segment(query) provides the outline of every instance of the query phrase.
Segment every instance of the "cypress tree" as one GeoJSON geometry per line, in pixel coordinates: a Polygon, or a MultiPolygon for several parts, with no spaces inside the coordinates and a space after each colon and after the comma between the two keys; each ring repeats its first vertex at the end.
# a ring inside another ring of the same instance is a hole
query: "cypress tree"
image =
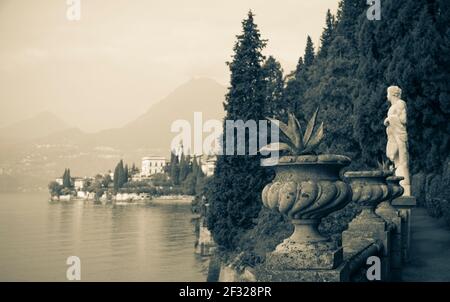
{"type": "Polygon", "coordinates": [[[114,172],[113,185],[114,183],[114,190],[117,192],[123,185],[126,181],[125,182],[125,177],[126,177],[122,159],[120,160],[118,164],[116,166],[114,172]]]}
{"type": "Polygon", "coordinates": [[[177,185],[180,183],[179,178],[179,165],[178,156],[173,152],[172,151],[171,156],[170,171],[170,175],[173,185],[177,185]]]}
{"type": "Polygon", "coordinates": [[[343,0],[340,5],[337,22],[334,22],[331,14],[327,12],[326,27],[322,36],[322,44],[320,48],[320,53],[306,71],[305,80],[305,91],[299,107],[298,115],[305,119],[309,117],[316,109],[320,108],[319,116],[325,123],[326,135],[320,151],[347,155],[356,159],[360,154],[358,142],[353,138],[353,101],[357,82],[354,73],[358,66],[357,45],[353,32],[349,35],[348,31],[357,31],[360,17],[365,13],[367,8],[364,2],[352,0],[343,0]]]}
{"type": "MultiPolygon", "coordinates": [[[[297,106],[302,93],[300,81],[301,75],[304,71],[304,66],[303,59],[304,58],[300,57],[297,64],[296,69],[287,76],[286,81],[286,86],[283,92],[283,99],[288,111],[293,112],[297,112],[297,106]]],[[[284,120],[286,123],[287,117],[282,117],[281,120],[284,120]]]]}
{"type": "MultiPolygon", "coordinates": [[[[248,156],[248,141],[249,137],[247,132],[246,139],[246,155],[220,155],[216,164],[215,174],[211,184],[208,188],[207,195],[211,205],[210,211],[207,219],[208,227],[211,231],[216,242],[223,248],[229,250],[234,250],[237,246],[242,234],[253,226],[253,220],[258,214],[261,207],[261,192],[267,180],[267,171],[260,166],[260,156],[248,156]]],[[[264,92],[265,84],[262,67],[264,57],[261,52],[266,43],[260,36],[259,30],[254,22],[253,14],[250,10],[247,17],[242,23],[243,32],[237,38],[232,62],[228,63],[231,73],[231,79],[230,84],[224,105],[226,112],[225,120],[244,121],[253,120],[257,121],[264,118],[265,99],[264,92]]],[[[236,139],[233,143],[236,148],[236,139]]],[[[224,141],[224,151],[226,146],[224,141]]]]}
{"type": "Polygon", "coordinates": [[[305,53],[303,58],[304,66],[305,68],[309,68],[314,62],[315,57],[314,48],[314,46],[311,38],[308,34],[307,38],[307,42],[306,44],[305,53]]]}
{"type": "Polygon", "coordinates": [[[62,177],[63,183],[62,187],[63,186],[65,188],[69,188],[70,186],[70,179],[68,175],[68,169],[65,169],[62,177]]]}
{"type": "Polygon", "coordinates": [[[179,168],[179,181],[180,183],[184,181],[189,173],[189,166],[188,168],[189,162],[188,164],[186,156],[182,153],[180,157],[179,168]]]}
{"type": "Polygon", "coordinates": [[[283,92],[284,88],[283,73],[280,63],[274,58],[271,55],[266,61],[263,66],[263,74],[266,86],[265,93],[266,98],[265,103],[266,107],[265,112],[266,117],[274,117],[278,119],[285,116],[287,107],[283,99],[283,92]]]}
{"type": "Polygon", "coordinates": [[[307,119],[300,104],[304,102],[304,94],[310,85],[308,75],[308,70],[312,67],[315,60],[314,46],[312,40],[308,34],[307,38],[304,56],[300,57],[295,71],[288,76],[286,87],[283,94],[284,96],[284,103],[288,104],[289,109],[288,110],[294,113],[301,120],[305,120],[307,119]]]}
{"type": "Polygon", "coordinates": [[[127,163],[124,167],[124,172],[123,183],[121,184],[124,184],[128,182],[129,174],[128,166],[127,163]]]}
{"type": "Polygon", "coordinates": [[[114,190],[115,191],[117,192],[119,188],[119,168],[118,164],[117,164],[114,170],[113,180],[113,184],[114,190]]]}
{"type": "Polygon", "coordinates": [[[198,161],[196,156],[195,155],[192,161],[192,169],[191,173],[195,175],[196,175],[200,172],[199,171],[201,172],[201,170],[199,166],[198,161]]]}
{"type": "Polygon", "coordinates": [[[72,182],[70,173],[70,169],[65,169],[63,176],[63,187],[66,188],[71,188],[72,186],[72,182]]]}
{"type": "Polygon", "coordinates": [[[327,11],[326,20],[326,25],[322,33],[321,38],[321,43],[320,48],[318,53],[318,57],[326,57],[327,55],[328,49],[332,41],[335,23],[335,19],[333,15],[331,14],[330,10],[327,11]]]}

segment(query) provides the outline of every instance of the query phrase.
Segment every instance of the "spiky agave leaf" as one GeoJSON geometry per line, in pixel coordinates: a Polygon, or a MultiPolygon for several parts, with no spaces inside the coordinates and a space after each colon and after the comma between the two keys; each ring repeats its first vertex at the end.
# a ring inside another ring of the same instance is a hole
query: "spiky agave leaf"
{"type": "Polygon", "coordinates": [[[265,118],[267,119],[272,123],[273,123],[278,126],[279,129],[284,133],[291,142],[294,142],[295,138],[295,135],[289,127],[289,126],[284,123],[281,121],[275,119],[269,118],[265,118]]]}
{"type": "MultiPolygon", "coordinates": [[[[288,126],[284,123],[278,120],[266,117],[266,119],[277,126],[281,131],[279,139],[280,143],[285,144],[282,146],[287,145],[289,149],[283,149],[283,150],[287,150],[294,155],[297,151],[295,146],[293,142],[293,135],[291,131],[288,126]]],[[[272,144],[267,145],[263,147],[263,148],[268,146],[272,144]]]]}
{"type": "Polygon", "coordinates": [[[261,151],[271,151],[280,150],[278,151],[287,150],[292,155],[301,155],[311,153],[321,142],[324,136],[324,127],[322,122],[317,131],[315,127],[317,119],[318,109],[317,109],[309,121],[304,135],[302,136],[301,126],[294,114],[288,112],[288,125],[276,119],[266,118],[281,129],[281,133],[278,143],[272,143],[262,148],[261,151]]]}
{"type": "Polygon", "coordinates": [[[265,146],[260,149],[261,152],[267,152],[280,151],[287,150],[292,153],[294,151],[288,144],[280,142],[276,143],[271,143],[265,146]]]}
{"type": "Polygon", "coordinates": [[[304,136],[303,141],[305,145],[306,146],[311,138],[316,122],[316,120],[319,108],[318,110],[318,107],[309,121],[306,128],[304,136]]]}
{"type": "Polygon", "coordinates": [[[288,113],[288,126],[290,130],[294,135],[294,139],[292,142],[294,145],[296,149],[301,150],[304,146],[301,133],[301,130],[299,126],[299,123],[296,117],[292,113],[288,113]]]}
{"type": "Polygon", "coordinates": [[[315,131],[308,142],[303,151],[303,153],[308,153],[312,151],[320,144],[323,139],[324,135],[324,126],[323,122],[322,122],[317,131],[315,131]]]}

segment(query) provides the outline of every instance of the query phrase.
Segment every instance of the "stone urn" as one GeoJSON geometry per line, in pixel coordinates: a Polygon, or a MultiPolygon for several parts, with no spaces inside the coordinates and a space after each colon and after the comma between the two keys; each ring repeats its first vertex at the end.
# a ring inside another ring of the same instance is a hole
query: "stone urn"
{"type": "Polygon", "coordinates": [[[388,186],[388,191],[389,191],[387,199],[380,204],[376,210],[375,213],[386,220],[391,222],[395,220],[399,215],[399,211],[391,205],[391,201],[403,195],[404,189],[400,183],[404,178],[400,176],[389,176],[385,179],[388,186]]]}
{"type": "Polygon", "coordinates": [[[295,228],[292,236],[285,240],[294,243],[309,243],[326,241],[329,239],[324,237],[319,233],[317,228],[321,218],[344,207],[351,199],[351,190],[348,184],[340,179],[340,170],[349,165],[351,161],[348,157],[339,155],[304,155],[302,156],[285,156],[280,158],[279,163],[275,166],[276,176],[273,181],[266,186],[262,192],[262,199],[264,206],[277,211],[288,216],[295,228]]]}
{"type": "Polygon", "coordinates": [[[351,187],[353,193],[352,196],[352,201],[362,206],[362,212],[351,222],[356,222],[357,220],[372,221],[385,221],[375,213],[375,209],[381,202],[389,199],[391,192],[390,188],[387,183],[386,178],[394,173],[390,171],[349,171],[344,174],[351,187]]]}
{"type": "Polygon", "coordinates": [[[390,200],[388,201],[391,201],[403,195],[404,191],[404,189],[401,185],[400,182],[405,178],[401,176],[390,176],[386,178],[386,181],[391,191],[390,200]]]}
{"type": "Polygon", "coordinates": [[[376,207],[382,202],[389,199],[391,191],[386,181],[386,177],[390,176],[394,173],[390,171],[350,171],[343,174],[350,184],[352,191],[352,201],[362,206],[362,210],[360,214],[355,217],[349,224],[347,229],[342,234],[342,244],[347,253],[352,254],[366,248],[376,240],[380,240],[383,244],[383,254],[387,254],[389,249],[388,246],[389,242],[387,233],[389,228],[386,220],[375,212],[376,207]]]}

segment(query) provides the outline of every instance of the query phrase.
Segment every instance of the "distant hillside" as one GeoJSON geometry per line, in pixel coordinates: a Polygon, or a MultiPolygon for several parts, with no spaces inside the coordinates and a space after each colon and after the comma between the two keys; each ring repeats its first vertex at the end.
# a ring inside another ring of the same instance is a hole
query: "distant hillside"
{"type": "Polygon", "coordinates": [[[199,79],[193,79],[179,87],[165,98],[153,106],[140,117],[124,126],[123,128],[106,130],[98,133],[93,136],[94,141],[103,145],[124,149],[135,148],[145,148],[160,149],[165,153],[169,148],[172,139],[176,134],[170,132],[171,124],[178,119],[189,120],[193,126],[193,120],[194,112],[202,112],[203,120],[214,119],[222,120],[224,116],[223,102],[226,92],[226,88],[213,80],[205,78],[199,79]]]}
{"type": "Polygon", "coordinates": [[[53,133],[61,131],[69,128],[69,125],[56,116],[50,112],[42,112],[31,118],[17,122],[11,125],[4,128],[0,128],[0,138],[11,140],[20,141],[34,139],[47,136],[53,133]]]}
{"type": "MultiPolygon", "coordinates": [[[[223,103],[226,92],[226,88],[213,80],[202,78],[192,80],[182,85],[176,89],[165,98],[152,106],[138,118],[121,128],[107,130],[92,134],[83,132],[75,128],[69,128],[65,123],[56,123],[50,124],[51,118],[40,119],[43,124],[46,119],[47,126],[40,129],[48,129],[46,136],[40,135],[46,131],[36,131],[34,135],[29,135],[30,139],[14,143],[0,143],[0,184],[0,190],[6,190],[15,184],[22,189],[32,185],[45,190],[47,183],[56,176],[60,176],[65,168],[70,168],[73,176],[88,176],[114,169],[115,164],[121,159],[129,163],[136,163],[139,167],[142,156],[159,155],[169,156],[170,143],[177,133],[171,133],[170,129],[172,122],[178,119],[185,119],[193,123],[194,112],[202,112],[204,121],[211,119],[223,119],[224,115],[223,103]]],[[[23,130],[34,125],[30,122],[28,127],[23,126],[23,130]]],[[[108,115],[106,109],[100,114],[108,115]]]]}

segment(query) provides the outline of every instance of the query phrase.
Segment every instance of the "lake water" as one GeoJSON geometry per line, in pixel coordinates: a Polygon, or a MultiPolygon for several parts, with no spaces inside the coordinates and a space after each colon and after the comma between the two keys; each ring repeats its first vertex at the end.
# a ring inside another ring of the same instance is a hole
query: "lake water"
{"type": "Polygon", "coordinates": [[[125,205],[121,206],[101,205],[79,201],[60,203],[48,203],[48,194],[0,194],[0,281],[66,281],[67,260],[68,256],[78,256],[81,261],[81,281],[206,281],[206,260],[194,255],[195,232],[189,205],[125,205]]]}

